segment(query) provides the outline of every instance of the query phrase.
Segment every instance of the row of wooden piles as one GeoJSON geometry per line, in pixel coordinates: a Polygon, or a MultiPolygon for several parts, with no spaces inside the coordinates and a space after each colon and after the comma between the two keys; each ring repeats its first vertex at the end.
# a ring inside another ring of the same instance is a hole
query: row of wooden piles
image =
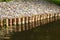
{"type": "MultiPolygon", "coordinates": [[[[46,14],[46,13],[45,14],[41,14],[41,15],[35,15],[30,17],[23,17],[21,18],[21,17],[18,17],[18,18],[10,18],[10,19],[9,18],[6,18],[6,19],[0,19],[0,28],[6,28],[8,34],[8,30],[10,30],[10,32],[15,31],[16,32],[18,30],[18,31],[22,31],[23,30],[24,31],[25,30],[31,29],[38,25],[37,23],[39,20],[43,20],[43,19],[49,19],[49,18],[55,17],[57,19],[57,17],[60,17],[60,13],[55,13],[53,14],[51,13],[51,14],[46,14]],[[31,27],[30,24],[32,24],[31,27]],[[35,25],[36,23],[37,25],[35,25]],[[34,24],[34,25],[33,25],[34,24]],[[30,26],[30,27],[29,27],[30,26]]],[[[39,22],[40,23],[40,22],[39,22]]],[[[40,24],[39,25],[40,25],[40,24]]]]}

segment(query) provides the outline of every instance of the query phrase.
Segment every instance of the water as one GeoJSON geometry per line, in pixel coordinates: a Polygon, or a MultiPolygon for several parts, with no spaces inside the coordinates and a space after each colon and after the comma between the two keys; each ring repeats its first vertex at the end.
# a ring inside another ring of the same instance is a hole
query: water
{"type": "Polygon", "coordinates": [[[17,32],[16,32],[13,34],[12,35],[10,39],[11,40],[60,40],[60,20],[55,21],[48,24],[42,25],[32,29],[27,31],[17,32]]]}
{"type": "MultiPolygon", "coordinates": [[[[60,17],[54,18],[53,16],[53,18],[41,20],[34,23],[32,23],[28,24],[30,25],[26,24],[26,27],[29,26],[29,28],[28,29],[30,30],[26,30],[24,31],[22,27],[22,29],[21,32],[17,31],[13,31],[13,29],[11,33],[8,29],[7,31],[10,32],[6,34],[6,31],[5,33],[4,31],[5,34],[4,35],[1,35],[2,31],[0,34],[0,39],[2,39],[3,40],[4,38],[1,37],[4,36],[5,36],[5,39],[6,40],[60,40],[59,36],[60,38],[60,17]],[[32,28],[33,28],[33,29],[32,30],[32,28]]],[[[17,25],[16,27],[18,27],[17,25]]],[[[15,30],[15,29],[14,28],[14,30],[15,30]]],[[[24,25],[23,28],[24,26],[25,27],[24,25]]]]}
{"type": "Polygon", "coordinates": [[[22,32],[17,32],[12,35],[11,40],[60,40],[59,36],[60,38],[60,21],[59,20],[53,23],[51,23],[41,26],[40,26],[31,30],[26,31],[22,32]]]}

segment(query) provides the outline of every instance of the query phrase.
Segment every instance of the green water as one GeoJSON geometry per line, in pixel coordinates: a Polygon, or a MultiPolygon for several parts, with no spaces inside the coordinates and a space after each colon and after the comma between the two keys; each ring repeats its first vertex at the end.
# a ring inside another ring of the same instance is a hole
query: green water
{"type": "Polygon", "coordinates": [[[56,20],[58,21],[55,21],[51,23],[43,25],[42,25],[31,30],[21,32],[17,32],[12,35],[10,40],[60,40],[60,20],[56,20]]]}

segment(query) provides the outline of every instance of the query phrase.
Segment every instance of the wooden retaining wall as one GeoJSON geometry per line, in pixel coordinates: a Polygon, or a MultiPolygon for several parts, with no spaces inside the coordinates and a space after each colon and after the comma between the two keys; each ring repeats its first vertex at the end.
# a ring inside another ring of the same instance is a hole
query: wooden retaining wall
{"type": "Polygon", "coordinates": [[[49,13],[48,15],[46,12],[45,14],[41,14],[41,15],[35,15],[35,16],[31,16],[31,17],[22,17],[22,18],[10,18],[9,20],[7,17],[6,19],[0,19],[0,26],[2,28],[4,27],[6,28],[7,33],[9,33],[9,31],[11,32],[16,32],[16,31],[19,31],[20,32],[20,31],[25,31],[25,30],[28,30],[37,27],[38,25],[41,25],[41,24],[46,24],[46,23],[49,23],[49,20],[51,20],[51,22],[54,21],[53,17],[55,17],[56,20],[57,20],[57,18],[60,18],[60,13],[55,13],[53,14],[53,13],[49,13]],[[48,20],[44,20],[44,19],[48,19],[48,20]],[[50,17],[51,19],[49,19],[50,17]],[[42,23],[40,24],[40,23],[42,23]],[[8,31],[8,30],[10,30],[8,31]]]}

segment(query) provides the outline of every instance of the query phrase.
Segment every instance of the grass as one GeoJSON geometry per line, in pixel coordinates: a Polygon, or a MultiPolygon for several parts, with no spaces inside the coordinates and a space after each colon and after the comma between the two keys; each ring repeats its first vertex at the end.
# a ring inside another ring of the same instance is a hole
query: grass
{"type": "Polygon", "coordinates": [[[10,0],[0,0],[0,2],[8,2],[12,0],[10,0]]]}
{"type": "Polygon", "coordinates": [[[60,5],[60,0],[47,0],[50,2],[60,5]]]}

